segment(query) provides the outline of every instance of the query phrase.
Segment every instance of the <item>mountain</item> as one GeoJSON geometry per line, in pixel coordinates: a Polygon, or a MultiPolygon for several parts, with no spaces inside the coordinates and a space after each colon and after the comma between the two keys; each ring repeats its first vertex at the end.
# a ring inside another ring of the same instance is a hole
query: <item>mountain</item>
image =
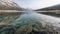
{"type": "Polygon", "coordinates": [[[12,0],[0,0],[0,10],[22,10],[22,8],[16,3],[12,0]]]}
{"type": "Polygon", "coordinates": [[[46,7],[41,9],[37,9],[36,11],[45,10],[60,10],[60,4],[52,6],[49,7],[46,7]]]}

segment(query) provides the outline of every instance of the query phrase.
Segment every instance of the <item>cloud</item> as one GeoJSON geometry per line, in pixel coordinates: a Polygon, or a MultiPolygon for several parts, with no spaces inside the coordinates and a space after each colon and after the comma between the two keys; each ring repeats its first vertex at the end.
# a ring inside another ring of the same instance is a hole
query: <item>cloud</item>
{"type": "Polygon", "coordinates": [[[60,0],[16,0],[16,1],[21,7],[28,8],[37,9],[46,7],[51,6],[56,4],[60,4],[60,0]]]}

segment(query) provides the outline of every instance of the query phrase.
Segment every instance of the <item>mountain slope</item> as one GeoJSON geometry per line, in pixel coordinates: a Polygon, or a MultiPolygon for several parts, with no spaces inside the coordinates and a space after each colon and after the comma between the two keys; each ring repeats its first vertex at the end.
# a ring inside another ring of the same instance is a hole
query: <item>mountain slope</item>
{"type": "Polygon", "coordinates": [[[12,0],[0,0],[0,10],[22,10],[22,8],[12,0]]]}
{"type": "Polygon", "coordinates": [[[37,9],[37,11],[42,10],[60,10],[60,4],[52,6],[49,7],[46,7],[41,9],[37,9]]]}

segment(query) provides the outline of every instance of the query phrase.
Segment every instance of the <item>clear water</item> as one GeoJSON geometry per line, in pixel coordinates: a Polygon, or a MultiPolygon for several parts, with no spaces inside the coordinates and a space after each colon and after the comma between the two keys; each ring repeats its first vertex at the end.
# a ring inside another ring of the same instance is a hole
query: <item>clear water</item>
{"type": "MultiPolygon", "coordinates": [[[[53,16],[55,16],[56,17],[48,16],[48,15],[44,15],[44,14],[39,14],[37,13],[36,15],[33,11],[30,11],[29,10],[25,12],[24,16],[23,14],[21,15],[21,14],[0,14],[0,23],[4,23],[4,24],[11,24],[12,23],[12,24],[16,24],[16,25],[11,27],[11,26],[7,26],[8,28],[6,28],[5,29],[4,28],[0,30],[0,34],[3,34],[3,32],[7,32],[5,34],[10,34],[13,28],[12,27],[14,27],[15,28],[16,26],[20,27],[22,23],[21,24],[19,24],[21,21],[20,20],[22,20],[23,21],[25,19],[25,21],[24,22],[27,20],[28,20],[29,23],[32,23],[32,22],[29,22],[33,20],[33,22],[38,22],[41,19],[41,22],[43,21],[43,22],[48,22],[48,26],[49,24],[53,24],[55,26],[57,24],[58,27],[60,27],[60,26],[58,26],[58,23],[56,23],[56,22],[59,22],[60,21],[60,15],[59,15],[59,18],[57,17],[57,15],[53,14],[53,16]],[[28,18],[28,19],[25,19],[25,18],[28,18]],[[30,20],[28,20],[30,18],[31,18],[30,20]],[[40,16],[38,17],[38,16],[40,16]],[[31,19],[33,19],[31,20],[31,19]],[[36,20],[34,21],[34,20],[36,20]],[[55,22],[55,24],[54,23],[55,22]],[[28,11],[29,11],[29,12],[28,11]],[[37,15],[38,14],[38,15],[37,15]],[[18,23],[18,24],[17,24],[18,23]]],[[[49,15],[51,15],[50,13],[49,15]]],[[[25,25],[25,23],[23,25],[25,25]]],[[[43,25],[44,26],[44,24],[43,25]]],[[[51,26],[51,25],[50,25],[51,26]]],[[[14,30],[13,30],[14,31],[14,30]]],[[[12,34],[13,34],[13,33],[12,34]]]]}

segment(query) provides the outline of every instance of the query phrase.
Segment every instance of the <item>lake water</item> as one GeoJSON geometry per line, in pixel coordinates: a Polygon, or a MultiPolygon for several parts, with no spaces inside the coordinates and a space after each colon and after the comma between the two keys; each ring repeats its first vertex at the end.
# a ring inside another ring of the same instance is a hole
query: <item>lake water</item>
{"type": "MultiPolygon", "coordinates": [[[[7,23],[8,24],[11,23],[17,19],[18,19],[21,14],[21,13],[9,13],[7,14],[8,13],[0,14],[0,23],[7,23]]],[[[42,13],[42,14],[46,14],[47,15],[53,16],[58,18],[60,18],[60,14],[55,14],[55,13],[42,13]]],[[[9,32],[12,32],[9,30],[10,28],[1,29],[4,31],[2,32],[3,33],[3,32],[6,32],[5,30],[9,31],[9,32]],[[8,29],[8,30],[7,30],[8,29]]],[[[36,25],[36,26],[40,26],[40,24],[36,25]]],[[[53,20],[51,20],[52,22],[53,20]]],[[[41,17],[44,18],[44,17],[41,17]]],[[[23,28],[20,28],[23,29],[23,28]]],[[[41,15],[42,16],[42,15],[41,15]]],[[[46,17],[46,16],[45,16],[46,17]]],[[[49,21],[49,20],[48,20],[49,21]]],[[[49,23],[50,23],[50,22],[49,23]]],[[[36,24],[37,24],[37,23],[36,24]]],[[[22,26],[23,27],[23,26],[22,26]]],[[[25,26],[24,27],[25,27],[25,26]]],[[[31,27],[31,26],[30,26],[31,27]]],[[[26,28],[27,28],[27,27],[26,28]]],[[[25,28],[24,29],[25,29],[25,28]]],[[[18,29],[17,29],[18,30],[18,29]]],[[[29,29],[30,30],[30,29],[29,29]]],[[[1,32],[0,32],[1,33],[1,32]]],[[[23,32],[22,33],[23,33],[23,32]]]]}
{"type": "MultiPolygon", "coordinates": [[[[5,23],[11,22],[18,18],[21,14],[22,13],[7,13],[9,14],[5,13],[4,14],[0,14],[0,23],[3,23],[1,22],[5,23]],[[7,21],[8,21],[9,22],[7,22],[7,21]]],[[[60,14],[50,13],[44,12],[46,13],[42,12],[40,13],[48,15],[58,17],[60,18],[60,14]]]]}

